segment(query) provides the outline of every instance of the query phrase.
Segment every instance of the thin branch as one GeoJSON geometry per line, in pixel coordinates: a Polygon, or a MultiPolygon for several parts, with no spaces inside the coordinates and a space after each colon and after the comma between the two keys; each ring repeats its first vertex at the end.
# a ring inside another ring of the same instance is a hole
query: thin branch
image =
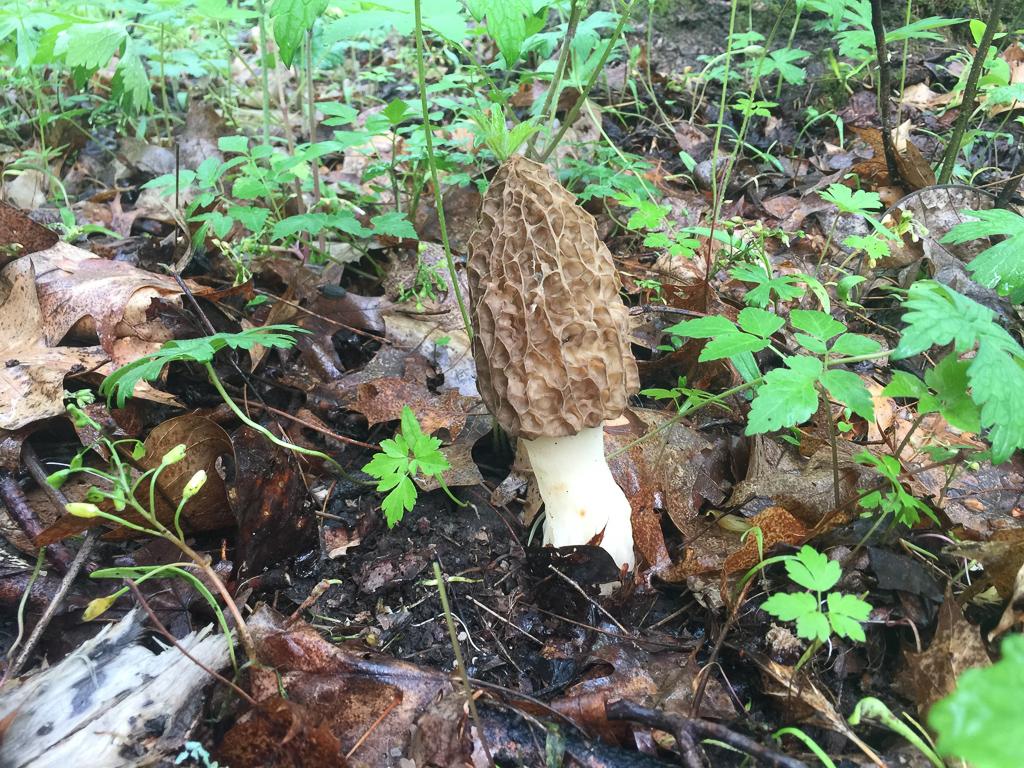
{"type": "Polygon", "coordinates": [[[881,127],[883,150],[891,185],[897,185],[901,181],[892,136],[892,125],[890,99],[891,93],[890,73],[882,6],[881,0],[871,0],[871,20],[876,48],[878,71],[878,104],[881,127]]]}

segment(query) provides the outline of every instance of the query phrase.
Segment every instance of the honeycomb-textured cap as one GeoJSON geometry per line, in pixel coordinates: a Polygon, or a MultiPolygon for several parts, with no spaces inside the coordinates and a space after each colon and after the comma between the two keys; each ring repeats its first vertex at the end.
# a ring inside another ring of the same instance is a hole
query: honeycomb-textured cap
{"type": "Polygon", "coordinates": [[[484,198],[479,223],[469,242],[468,279],[475,334],[473,348],[481,397],[507,433],[528,438],[568,436],[620,415],[639,386],[639,377],[628,339],[629,314],[619,295],[620,283],[610,252],[598,236],[594,220],[552,176],[545,166],[515,155],[499,168],[484,198]]]}

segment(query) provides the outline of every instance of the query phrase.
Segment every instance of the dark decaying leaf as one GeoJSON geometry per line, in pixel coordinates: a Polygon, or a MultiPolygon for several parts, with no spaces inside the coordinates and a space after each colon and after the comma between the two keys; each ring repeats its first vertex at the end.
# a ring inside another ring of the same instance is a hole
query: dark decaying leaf
{"type": "Polygon", "coordinates": [[[316,543],[316,522],[311,510],[306,507],[307,495],[295,454],[268,442],[265,437],[248,427],[242,427],[231,436],[235,454],[235,475],[228,489],[228,500],[238,525],[238,544],[237,559],[240,576],[253,575],[267,567],[307,551],[316,543]]]}

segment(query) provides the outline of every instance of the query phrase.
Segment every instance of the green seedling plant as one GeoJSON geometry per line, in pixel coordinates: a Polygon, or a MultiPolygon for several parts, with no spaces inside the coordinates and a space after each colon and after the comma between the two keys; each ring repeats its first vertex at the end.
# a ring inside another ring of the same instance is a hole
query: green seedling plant
{"type": "Polygon", "coordinates": [[[365,473],[378,480],[377,491],[388,491],[381,506],[390,529],[402,520],[405,514],[414,508],[418,495],[418,491],[413,479],[418,474],[433,477],[451,500],[460,506],[466,505],[453,495],[443,479],[443,474],[451,466],[440,449],[441,440],[424,433],[411,408],[405,405],[401,414],[400,429],[393,438],[381,441],[380,449],[362,469],[365,473]]]}
{"type": "MultiPolygon", "coordinates": [[[[899,461],[894,456],[884,455],[877,456],[867,451],[863,451],[854,457],[858,463],[875,469],[888,483],[888,488],[871,491],[859,499],[860,506],[866,510],[877,511],[881,513],[880,521],[890,517],[894,524],[912,527],[918,524],[923,516],[938,524],[939,522],[933,511],[924,503],[904,490],[900,478],[902,468],[899,461]]],[[[870,531],[864,539],[870,538],[870,531]]]]}
{"type": "MultiPolygon", "coordinates": [[[[863,217],[880,235],[891,239],[895,237],[874,215],[883,207],[878,193],[852,189],[843,184],[834,183],[819,194],[822,199],[835,205],[840,213],[863,217]]],[[[818,261],[819,267],[827,256],[839,219],[837,215],[833,220],[828,232],[824,246],[818,261]]]]}
{"type": "MultiPolygon", "coordinates": [[[[253,648],[240,613],[227,588],[208,560],[189,545],[180,520],[185,507],[206,483],[207,473],[201,469],[194,473],[184,486],[170,522],[159,519],[157,512],[158,484],[164,470],[185,459],[187,450],[184,444],[176,445],[161,457],[158,464],[140,473],[133,471],[133,463],[146,457],[146,447],[135,439],[111,440],[104,435],[102,426],[87,414],[83,406],[93,399],[89,391],[76,393],[66,407],[69,417],[76,426],[92,430],[101,435],[94,443],[81,449],[64,468],[52,473],[46,481],[58,489],[71,477],[82,475],[97,483],[89,488],[83,501],[66,503],[66,512],[78,518],[104,521],[144,535],[168,541],[186,557],[186,562],[144,566],[99,569],[90,575],[97,579],[130,579],[140,583],[156,578],[174,577],[182,579],[196,590],[210,606],[227,641],[232,662],[236,667],[231,630],[219,603],[207,585],[213,585],[231,614],[249,658],[253,658],[253,648]],[[92,452],[108,457],[108,465],[103,469],[86,462],[92,452]],[[199,579],[192,570],[201,571],[203,579],[199,579]]],[[[88,621],[100,616],[131,588],[126,585],[107,596],[95,599],[86,606],[83,618],[88,621]]]]}
{"type": "Polygon", "coordinates": [[[848,720],[851,726],[856,727],[866,720],[876,725],[887,728],[904,739],[913,746],[936,768],[946,768],[945,764],[936,752],[929,736],[923,727],[907,715],[904,715],[914,727],[895,716],[885,703],[874,697],[863,697],[856,705],[848,720]]]}
{"type": "Polygon", "coordinates": [[[762,565],[779,562],[783,563],[790,581],[805,591],[774,594],[762,604],[762,609],[782,621],[795,622],[796,633],[801,638],[811,642],[796,665],[797,670],[834,635],[857,642],[864,642],[866,638],[862,625],[869,617],[872,606],[859,597],[833,590],[842,575],[840,564],[805,544],[796,555],[779,556],[762,561],[762,565]]]}
{"type": "Polygon", "coordinates": [[[168,341],[157,351],[121,367],[105,378],[99,392],[119,408],[123,408],[138,382],[156,380],[167,365],[173,362],[195,363],[203,367],[210,382],[224,402],[240,421],[261,434],[270,442],[284,449],[323,460],[337,467],[337,462],[323,452],[303,447],[277,437],[268,429],[246,415],[229,395],[213,364],[214,356],[222,349],[251,350],[258,346],[270,348],[289,349],[296,343],[293,334],[308,332],[298,326],[283,324],[248,329],[237,333],[220,333],[194,339],[168,341]]]}

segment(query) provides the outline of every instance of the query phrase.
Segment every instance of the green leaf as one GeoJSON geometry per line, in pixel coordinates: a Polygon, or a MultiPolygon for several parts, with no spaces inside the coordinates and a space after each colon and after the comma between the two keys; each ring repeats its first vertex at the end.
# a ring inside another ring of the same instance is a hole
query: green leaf
{"type": "Polygon", "coordinates": [[[304,329],[293,325],[281,324],[248,329],[237,333],[221,333],[195,339],[169,341],[164,343],[159,350],[119,368],[105,378],[100,387],[100,393],[107,398],[108,404],[113,398],[118,408],[122,408],[138,382],[155,380],[168,363],[177,361],[210,362],[219,350],[226,348],[250,350],[257,345],[274,348],[291,348],[295,343],[294,333],[309,333],[304,329]]]}
{"type": "Polygon", "coordinates": [[[790,579],[797,584],[811,590],[818,592],[824,592],[832,588],[843,574],[839,563],[829,558],[808,545],[803,545],[797,554],[785,560],[785,566],[790,579]]]}
{"type": "Polygon", "coordinates": [[[720,335],[707,343],[701,352],[699,360],[703,362],[726,358],[745,352],[757,352],[770,346],[770,340],[749,334],[736,332],[720,335]]]}
{"type": "Polygon", "coordinates": [[[82,69],[91,73],[105,66],[120,49],[127,36],[125,27],[117,22],[110,21],[91,24],[77,24],[69,28],[64,34],[66,43],[65,62],[71,69],[82,69]]]}
{"type": "Polygon", "coordinates": [[[746,430],[747,435],[759,434],[797,425],[811,417],[817,408],[818,394],[815,385],[822,371],[822,362],[816,358],[808,356],[792,356],[785,358],[786,368],[775,369],[767,374],[752,403],[746,430]]]}
{"type": "Polygon", "coordinates": [[[784,320],[774,313],[753,307],[746,307],[738,313],[738,323],[744,331],[764,338],[768,338],[780,329],[784,324],[784,320]]]}
{"type": "Polygon", "coordinates": [[[866,639],[861,623],[867,620],[872,609],[871,605],[856,596],[838,593],[829,593],[827,597],[828,619],[833,631],[839,636],[863,643],[866,639]]]}
{"type": "Polygon", "coordinates": [[[371,217],[371,224],[376,235],[381,235],[409,239],[418,239],[418,234],[406,215],[402,212],[396,211],[392,211],[385,213],[371,217]]]}
{"type": "Polygon", "coordinates": [[[731,276],[738,280],[755,283],[756,287],[747,292],[744,301],[749,305],[763,308],[769,305],[773,292],[779,301],[786,301],[801,297],[806,290],[797,284],[801,278],[791,275],[783,275],[776,278],[771,276],[761,264],[742,264],[733,268],[730,272],[731,276]]]}
{"type": "Polygon", "coordinates": [[[799,345],[817,355],[824,355],[828,350],[826,343],[822,340],[804,333],[794,333],[794,338],[799,345]]]}
{"type": "Polygon", "coordinates": [[[710,338],[723,334],[732,334],[737,332],[735,325],[725,317],[717,315],[710,315],[705,317],[684,321],[665,329],[665,333],[688,338],[710,338]]]}
{"type": "Polygon", "coordinates": [[[806,614],[797,619],[796,625],[797,635],[802,638],[809,640],[816,640],[823,643],[828,641],[830,634],[830,628],[828,620],[826,616],[819,612],[811,614],[806,614]]]}
{"type": "Polygon", "coordinates": [[[853,372],[839,369],[829,369],[822,374],[820,380],[832,398],[844,404],[852,411],[870,423],[874,422],[873,402],[870,392],[860,377],[853,372]]]}
{"type": "Polygon", "coordinates": [[[869,337],[858,334],[844,333],[835,340],[831,348],[831,354],[835,356],[839,355],[852,357],[873,354],[879,352],[882,348],[880,343],[869,337]]]}
{"type": "Polygon", "coordinates": [[[883,396],[898,398],[919,399],[929,395],[929,389],[921,379],[909,373],[897,370],[893,372],[890,382],[882,391],[883,396]]]}
{"type": "Polygon", "coordinates": [[[878,193],[861,190],[852,190],[848,187],[839,183],[833,183],[825,190],[819,193],[822,199],[832,203],[843,213],[864,215],[882,208],[881,198],[878,193]]]}
{"type": "Polygon", "coordinates": [[[494,40],[504,60],[504,67],[509,68],[514,67],[520,56],[523,44],[527,36],[527,17],[532,11],[531,3],[527,0],[475,0],[473,10],[474,16],[482,12],[486,15],[486,30],[494,40]]]}
{"type": "Polygon", "coordinates": [[[279,48],[282,62],[290,67],[296,53],[301,46],[306,32],[311,29],[314,23],[327,8],[328,0],[274,0],[270,10],[270,15],[273,20],[273,34],[279,48]]]}
{"type": "Polygon", "coordinates": [[[328,216],[323,213],[305,213],[288,217],[277,222],[272,229],[271,236],[273,240],[283,240],[299,233],[318,234],[327,224],[328,216]]]}
{"type": "Polygon", "coordinates": [[[826,341],[846,330],[846,326],[832,318],[829,314],[820,311],[793,309],[790,314],[790,322],[792,326],[804,331],[814,337],[826,341]]]}
{"type": "Polygon", "coordinates": [[[935,407],[950,424],[961,430],[977,434],[981,429],[980,412],[968,393],[969,382],[968,373],[970,362],[957,359],[956,353],[949,353],[934,368],[926,372],[925,381],[936,393],[937,397],[935,407]]]}
{"type": "Polygon", "coordinates": [[[944,285],[931,281],[919,281],[910,287],[904,306],[909,310],[902,317],[907,326],[892,358],[897,359],[920,353],[932,346],[953,343],[956,353],[966,352],[977,346],[976,354],[968,363],[967,374],[971,399],[980,409],[980,425],[989,431],[988,437],[992,445],[992,461],[997,464],[1008,459],[1015,450],[1024,447],[1024,408],[1018,407],[1024,395],[1024,349],[1002,328],[995,323],[992,311],[944,285]]]}
{"type": "Polygon", "coordinates": [[[940,755],[965,759],[975,768],[1018,768],[1024,753],[1024,731],[1020,726],[1021,692],[1024,688],[1024,635],[1014,634],[1006,637],[1002,645],[1002,659],[992,666],[967,670],[960,677],[954,692],[934,705],[929,713],[928,722],[938,735],[937,748],[940,755]]]}
{"type": "Polygon", "coordinates": [[[267,185],[262,179],[249,176],[242,176],[234,180],[232,188],[232,195],[237,198],[244,200],[254,200],[268,197],[271,192],[267,185]]]}
{"type": "Polygon", "coordinates": [[[807,592],[787,593],[780,592],[773,595],[762,604],[761,608],[768,613],[783,621],[795,621],[805,615],[820,612],[818,597],[807,592]]]}
{"type": "Polygon", "coordinates": [[[222,152],[239,153],[248,153],[249,141],[247,137],[242,135],[221,136],[217,142],[219,148],[222,152]]]}
{"type": "Polygon", "coordinates": [[[137,113],[147,110],[151,103],[150,81],[141,57],[139,44],[133,39],[128,37],[124,53],[120,58],[111,83],[113,97],[130,113],[137,113]]]}
{"type": "MultiPolygon", "coordinates": [[[[389,528],[393,528],[404,516],[405,512],[413,510],[418,494],[413,481],[407,476],[400,476],[393,488],[382,501],[381,508],[384,513],[389,528]]],[[[377,490],[386,490],[380,486],[387,482],[383,480],[377,490]]]]}
{"type": "Polygon", "coordinates": [[[967,266],[975,280],[989,288],[994,288],[1002,295],[1007,295],[1015,304],[1024,301],[1024,217],[1004,208],[963,212],[976,220],[964,222],[953,227],[942,239],[942,243],[959,244],[984,237],[1001,236],[1003,240],[981,252],[967,266]]]}
{"type": "Polygon", "coordinates": [[[795,66],[794,62],[801,61],[810,55],[807,51],[790,48],[783,48],[771,52],[764,63],[763,76],[767,76],[776,70],[785,83],[799,85],[805,81],[806,71],[804,67],[795,66]]]}

